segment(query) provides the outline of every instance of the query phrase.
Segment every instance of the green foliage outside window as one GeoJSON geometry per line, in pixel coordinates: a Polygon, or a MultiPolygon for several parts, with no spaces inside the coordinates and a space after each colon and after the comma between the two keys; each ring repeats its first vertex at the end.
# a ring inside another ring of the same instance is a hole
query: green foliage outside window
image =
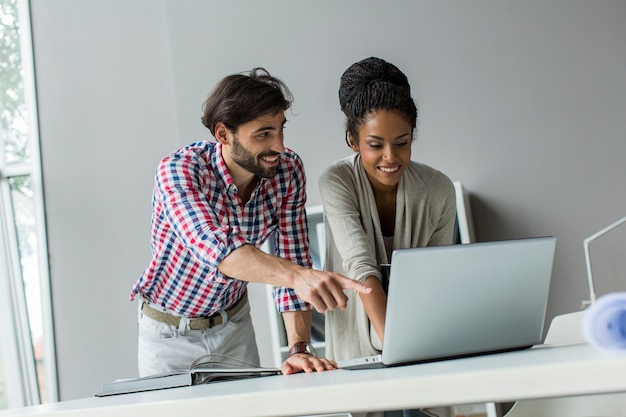
{"type": "Polygon", "coordinates": [[[28,145],[28,120],[24,97],[23,72],[21,49],[20,27],[16,0],[0,0],[0,138],[1,142],[0,149],[4,148],[3,156],[5,164],[28,162],[30,158],[30,149],[28,145]]]}

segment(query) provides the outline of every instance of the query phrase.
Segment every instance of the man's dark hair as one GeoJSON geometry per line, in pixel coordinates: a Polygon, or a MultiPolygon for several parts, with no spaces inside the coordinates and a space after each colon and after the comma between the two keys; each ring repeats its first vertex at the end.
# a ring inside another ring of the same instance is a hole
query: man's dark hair
{"type": "Polygon", "coordinates": [[[417,108],[411,96],[410,86],[407,77],[394,65],[380,58],[371,57],[351,65],[342,75],[338,94],[341,109],[346,117],[346,129],[358,142],[358,130],[361,125],[371,113],[380,110],[394,110],[400,112],[415,130],[417,119],[417,108]]]}
{"type": "Polygon", "coordinates": [[[289,109],[293,101],[293,97],[290,91],[282,81],[270,75],[268,71],[261,67],[252,69],[249,73],[234,74],[226,77],[217,84],[202,106],[203,114],[201,119],[203,124],[214,134],[215,125],[219,122],[223,122],[229,130],[234,132],[242,125],[264,115],[275,114],[289,109]]]}

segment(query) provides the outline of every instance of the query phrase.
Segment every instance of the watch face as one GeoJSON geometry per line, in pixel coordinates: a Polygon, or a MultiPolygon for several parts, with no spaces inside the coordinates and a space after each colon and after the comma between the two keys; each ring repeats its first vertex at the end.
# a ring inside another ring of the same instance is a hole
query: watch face
{"type": "Polygon", "coordinates": [[[316,356],[316,351],[314,347],[310,344],[309,343],[305,343],[305,352],[313,356],[316,356]]]}

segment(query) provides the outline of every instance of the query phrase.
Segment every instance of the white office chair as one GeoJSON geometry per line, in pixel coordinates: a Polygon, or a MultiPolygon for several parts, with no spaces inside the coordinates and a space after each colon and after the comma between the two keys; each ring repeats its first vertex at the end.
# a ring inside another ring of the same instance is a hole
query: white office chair
{"type": "MultiPolygon", "coordinates": [[[[504,417],[626,417],[626,393],[612,394],[591,395],[533,400],[517,401],[504,417]]],[[[558,316],[553,319],[547,333],[543,344],[554,345],[561,345],[585,343],[581,322],[585,311],[581,311],[558,316]]]]}

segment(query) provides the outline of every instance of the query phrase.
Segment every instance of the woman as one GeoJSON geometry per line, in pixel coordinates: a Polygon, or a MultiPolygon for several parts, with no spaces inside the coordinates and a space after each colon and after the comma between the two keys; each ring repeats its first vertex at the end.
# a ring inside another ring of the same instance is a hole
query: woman
{"type": "MultiPolygon", "coordinates": [[[[340,360],[374,354],[382,348],[386,302],[381,264],[390,264],[392,251],[401,248],[452,244],[456,216],[455,191],[451,180],[440,172],[426,165],[411,161],[413,142],[417,118],[417,109],[412,97],[407,77],[394,65],[378,58],[368,58],[352,65],[342,74],[339,91],[340,106],[346,117],[346,142],[355,154],[337,162],[324,171],[319,182],[324,209],[327,242],[326,269],[344,274],[373,288],[373,293],[365,295],[351,294],[347,309],[330,312],[326,318],[326,353],[329,358],[340,360]]],[[[416,301],[426,295],[416,294],[416,301]]]]}
{"type": "MultiPolygon", "coordinates": [[[[322,173],[319,183],[323,203],[326,235],[326,269],[340,273],[366,284],[375,290],[365,296],[350,291],[347,310],[327,311],[325,327],[326,355],[329,359],[342,360],[379,353],[382,348],[386,303],[384,268],[381,273],[381,265],[390,263],[393,249],[452,244],[456,216],[455,191],[451,180],[442,173],[426,165],[411,161],[413,140],[417,121],[417,109],[412,97],[407,77],[394,65],[381,59],[372,57],[353,64],[342,74],[339,91],[340,106],[346,117],[346,141],[354,154],[333,164],[322,173]]],[[[406,411],[404,415],[447,415],[447,409],[406,411]]],[[[416,302],[426,295],[416,294],[416,302]]]]}

